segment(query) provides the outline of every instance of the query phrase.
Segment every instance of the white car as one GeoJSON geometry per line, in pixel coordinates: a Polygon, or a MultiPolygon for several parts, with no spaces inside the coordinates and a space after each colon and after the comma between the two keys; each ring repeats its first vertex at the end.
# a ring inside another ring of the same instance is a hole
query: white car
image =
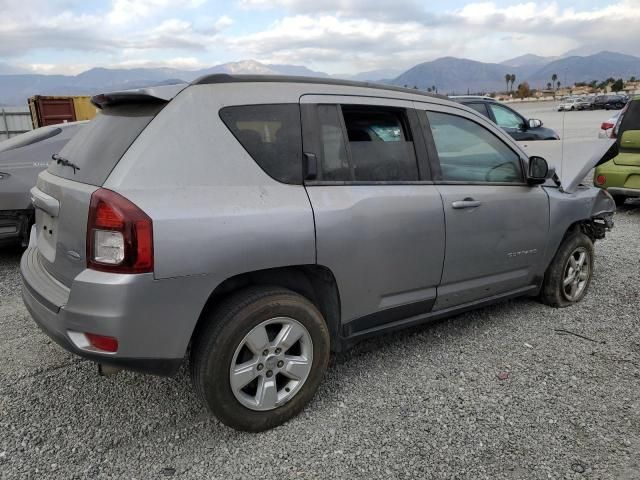
{"type": "Polygon", "coordinates": [[[600,130],[598,136],[600,138],[614,138],[614,128],[623,110],[618,111],[612,116],[601,124],[600,130]]]}
{"type": "Polygon", "coordinates": [[[583,100],[579,98],[571,98],[562,102],[558,107],[558,111],[567,111],[582,110],[588,107],[588,103],[583,100]]]}

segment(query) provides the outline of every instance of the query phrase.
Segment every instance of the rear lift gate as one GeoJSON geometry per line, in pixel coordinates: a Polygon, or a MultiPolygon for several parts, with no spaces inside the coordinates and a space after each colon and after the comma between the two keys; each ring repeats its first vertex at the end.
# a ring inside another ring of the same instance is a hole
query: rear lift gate
{"type": "Polygon", "coordinates": [[[70,288],[75,277],[87,267],[87,248],[86,241],[88,217],[92,194],[103,185],[109,175],[133,142],[171,98],[187,85],[182,84],[141,90],[103,94],[93,97],[92,102],[103,111],[81,131],[54,157],[47,170],[39,175],[37,186],[31,190],[31,199],[35,208],[36,236],[39,263],[59,282],[70,288]]]}

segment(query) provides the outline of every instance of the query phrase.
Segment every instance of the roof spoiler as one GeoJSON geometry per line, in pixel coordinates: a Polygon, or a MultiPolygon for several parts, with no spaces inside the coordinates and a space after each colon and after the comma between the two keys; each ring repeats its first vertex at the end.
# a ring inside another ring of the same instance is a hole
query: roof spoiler
{"type": "Polygon", "coordinates": [[[104,93],[96,95],[91,98],[91,103],[95,106],[100,109],[110,106],[125,104],[158,104],[167,103],[189,84],[181,83],[180,84],[159,86],[153,87],[104,93]]]}

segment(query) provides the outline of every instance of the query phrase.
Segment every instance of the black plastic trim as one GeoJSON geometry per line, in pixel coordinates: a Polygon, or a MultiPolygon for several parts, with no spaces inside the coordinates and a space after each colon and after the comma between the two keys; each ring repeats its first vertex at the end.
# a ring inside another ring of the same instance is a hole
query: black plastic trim
{"type": "Polygon", "coordinates": [[[362,339],[368,338],[395,331],[454,316],[468,311],[498,303],[508,299],[537,294],[541,286],[536,284],[514,290],[487,298],[478,300],[461,305],[441,310],[424,313],[403,318],[392,322],[388,322],[359,331],[346,332],[343,326],[342,348],[346,350],[362,339]]]}
{"type": "Polygon", "coordinates": [[[431,311],[435,302],[435,298],[427,300],[421,301],[395,307],[376,312],[356,319],[348,323],[343,326],[343,336],[348,337],[362,331],[367,330],[408,318],[427,313],[431,311]]]}

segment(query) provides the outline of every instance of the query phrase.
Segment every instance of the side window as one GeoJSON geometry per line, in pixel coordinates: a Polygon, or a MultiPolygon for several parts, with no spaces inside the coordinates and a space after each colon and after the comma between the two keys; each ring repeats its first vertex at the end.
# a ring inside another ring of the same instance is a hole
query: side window
{"type": "Polygon", "coordinates": [[[220,117],[236,138],[256,162],[265,172],[278,181],[291,184],[302,184],[302,169],[301,156],[302,146],[299,104],[271,104],[269,105],[251,105],[226,107],[220,110],[220,117]]]}
{"type": "Polygon", "coordinates": [[[463,105],[465,105],[475,110],[479,113],[488,118],[490,118],[489,115],[486,105],[483,103],[466,103],[463,105]]]}
{"type": "Polygon", "coordinates": [[[418,171],[413,141],[409,128],[405,110],[393,108],[343,105],[342,111],[348,138],[351,164],[353,171],[353,181],[413,181],[418,180],[418,171]]]}
{"type": "Polygon", "coordinates": [[[523,123],[522,118],[510,110],[502,106],[494,104],[490,104],[489,106],[496,120],[496,124],[503,128],[512,128],[517,129],[523,127],[523,123]]]}
{"type": "Polygon", "coordinates": [[[321,151],[321,169],[322,180],[333,181],[347,181],[351,180],[352,176],[349,164],[347,149],[342,127],[340,120],[340,112],[337,105],[321,105],[317,105],[318,118],[319,122],[321,151]]]}
{"type": "Polygon", "coordinates": [[[442,181],[488,182],[504,182],[511,183],[524,181],[519,156],[497,137],[487,129],[472,121],[456,115],[433,112],[426,112],[438,155],[442,173],[442,181]]]}

